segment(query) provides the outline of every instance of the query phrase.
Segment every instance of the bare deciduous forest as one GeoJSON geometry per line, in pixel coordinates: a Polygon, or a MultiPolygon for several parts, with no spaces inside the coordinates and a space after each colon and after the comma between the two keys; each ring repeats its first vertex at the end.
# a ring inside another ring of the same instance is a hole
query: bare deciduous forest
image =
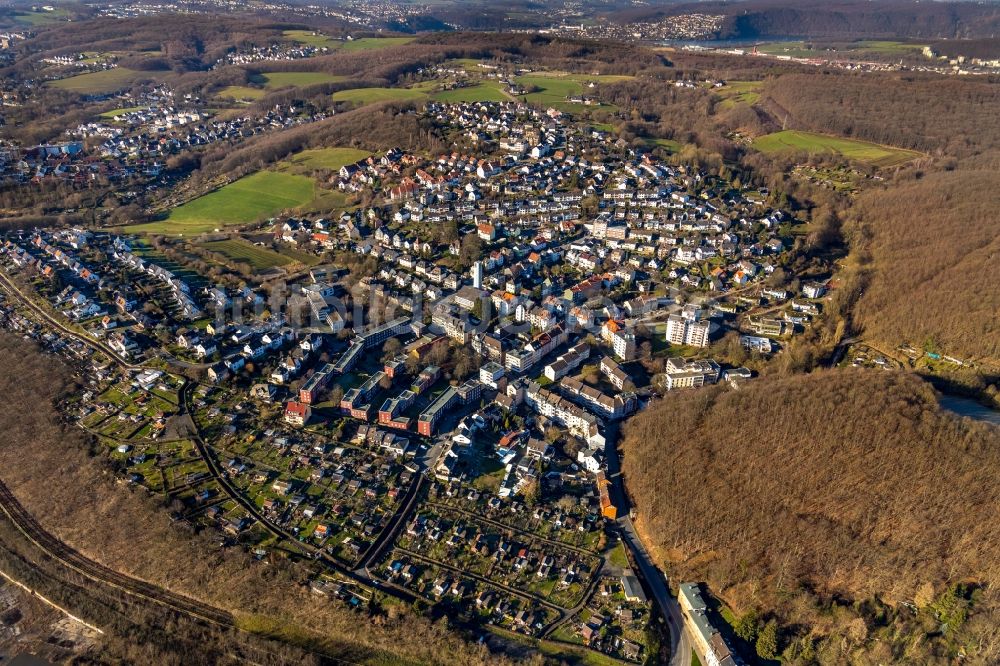
{"type": "Polygon", "coordinates": [[[996,289],[992,279],[1000,249],[1000,190],[996,170],[981,169],[931,173],[919,180],[869,191],[860,197],[854,209],[855,222],[847,229],[862,265],[871,269],[873,278],[855,310],[856,320],[868,337],[891,343],[906,342],[912,345],[978,359],[1000,357],[1000,290],[996,289]]]}
{"type": "Polygon", "coordinates": [[[992,588],[1000,579],[995,517],[1000,511],[1000,488],[994,478],[1000,462],[1000,431],[940,410],[932,387],[912,374],[878,371],[834,370],[783,378],[762,378],[737,391],[717,388],[670,395],[632,419],[625,430],[623,472],[640,514],[640,524],[672,581],[704,580],[740,614],[755,609],[774,616],[783,627],[782,640],[789,663],[887,663],[949,663],[956,645],[976,646],[967,663],[994,663],[1000,655],[1000,610],[992,588]],[[959,603],[952,586],[966,584],[964,621],[941,631],[943,605],[959,603]]]}
{"type": "Polygon", "coordinates": [[[828,72],[817,74],[789,74],[767,81],[763,103],[779,122],[788,121],[793,127],[855,138],[941,155],[962,158],[1000,145],[1000,123],[985,121],[1000,116],[1000,98],[997,94],[995,81],[932,77],[914,74],[856,75],[828,72]]]}

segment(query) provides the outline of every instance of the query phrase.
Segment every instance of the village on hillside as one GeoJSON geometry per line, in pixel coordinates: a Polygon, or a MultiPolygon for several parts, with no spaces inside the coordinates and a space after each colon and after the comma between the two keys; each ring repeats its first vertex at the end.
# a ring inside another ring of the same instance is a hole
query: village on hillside
{"type": "Polygon", "coordinates": [[[212,273],[166,245],[120,231],[71,229],[10,232],[0,243],[6,298],[0,316],[3,326],[30,335],[87,369],[87,389],[68,408],[81,426],[106,444],[123,481],[169,499],[177,519],[217,529],[222,547],[243,546],[264,559],[285,548],[310,554],[317,564],[312,591],[359,605],[376,589],[407,599],[454,607],[466,623],[589,647],[625,661],[642,661],[647,648],[650,605],[618,530],[622,512],[615,446],[621,420],[666,392],[725,382],[737,387],[822,312],[829,277],[793,274],[801,224],[766,203],[769,194],[694,168],[669,164],[563,112],[509,102],[428,103],[422,113],[464,150],[423,156],[395,149],[347,164],[330,175],[328,185],[341,193],[366,193],[371,204],[325,218],[277,217],[239,243],[266,252],[295,252],[300,269],[276,266],[239,285],[212,281],[212,273]]]}

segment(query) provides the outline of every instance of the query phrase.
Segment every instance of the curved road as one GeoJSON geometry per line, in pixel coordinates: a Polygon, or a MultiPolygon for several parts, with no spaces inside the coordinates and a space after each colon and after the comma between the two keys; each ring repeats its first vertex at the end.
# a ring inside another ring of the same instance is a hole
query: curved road
{"type": "Polygon", "coordinates": [[[656,602],[667,622],[671,638],[671,666],[690,666],[691,662],[692,644],[684,623],[683,614],[676,598],[670,594],[665,577],[653,563],[628,517],[624,516],[618,520],[623,542],[628,546],[643,577],[646,580],[656,602]]]}
{"type": "Polygon", "coordinates": [[[189,408],[188,403],[193,382],[186,381],[181,390],[180,395],[181,413],[190,414],[194,430],[191,438],[208,467],[211,475],[220,485],[226,494],[273,535],[285,540],[297,548],[305,551],[316,559],[320,559],[332,569],[344,577],[369,588],[374,587],[380,589],[409,603],[417,599],[412,594],[388,590],[378,581],[371,578],[364,573],[364,569],[359,569],[360,573],[352,570],[331,556],[324,550],[307,543],[299,541],[294,535],[275,524],[265,517],[255,503],[250,500],[237,488],[232,483],[219,464],[216,457],[202,437],[193,413],[189,408]]]}
{"type": "Polygon", "coordinates": [[[15,297],[40,316],[49,324],[61,332],[74,338],[86,345],[104,354],[120,365],[129,368],[137,368],[141,366],[130,362],[102,343],[69,328],[53,317],[44,309],[39,306],[21,292],[19,288],[4,274],[0,271],[0,287],[15,297]]]}
{"type": "Polygon", "coordinates": [[[629,517],[629,504],[620,467],[620,462],[617,446],[620,424],[616,422],[608,423],[606,431],[605,459],[607,463],[607,477],[610,481],[612,499],[621,517],[617,521],[623,541],[629,549],[661,613],[667,622],[671,639],[671,666],[691,666],[692,643],[685,627],[682,611],[676,598],[670,593],[665,576],[655,565],[644,546],[629,517]]]}
{"type": "MultiPolygon", "coordinates": [[[[671,666],[690,666],[691,643],[686,631],[678,602],[670,593],[664,576],[653,563],[627,515],[627,500],[621,475],[616,445],[618,424],[613,424],[608,430],[606,457],[615,503],[624,515],[618,522],[623,540],[632,552],[634,559],[656,602],[667,621],[671,637],[671,666]]],[[[194,442],[213,475],[229,496],[272,533],[306,550],[329,565],[340,574],[367,587],[374,587],[393,594],[380,581],[369,576],[363,566],[354,572],[331,557],[324,551],[298,541],[294,536],[273,524],[262,515],[257,507],[240,493],[224,474],[214,456],[202,438],[195,422],[194,442]]],[[[129,368],[138,368],[142,366],[130,362],[103,344],[65,326],[23,294],[6,275],[0,273],[0,286],[17,298],[55,328],[104,354],[120,365],[129,368]]],[[[212,612],[218,610],[202,604],[203,611],[183,611],[180,606],[199,603],[183,597],[174,604],[153,596],[149,598],[195,616],[221,623],[222,617],[212,612]]],[[[0,507],[14,519],[8,507],[17,500],[0,484],[0,507]]],[[[143,582],[131,579],[107,568],[105,576],[121,576],[123,581],[147,586],[157,593],[172,594],[143,582]]],[[[193,383],[186,381],[181,390],[180,411],[188,414],[187,393],[193,383]]],[[[388,532],[403,521],[408,511],[400,511],[388,532]]],[[[415,597],[396,591],[394,595],[412,601],[415,597]]],[[[141,591],[129,592],[144,596],[141,591]]],[[[30,516],[24,511],[22,518],[30,516]]],[[[405,502],[408,509],[411,502],[405,502]]]]}
{"type": "MultiPolygon", "coordinates": [[[[262,515],[256,505],[245,497],[229,481],[202,437],[192,414],[192,422],[195,431],[192,439],[215,479],[227,494],[274,535],[286,540],[324,562],[340,574],[366,587],[374,587],[387,591],[380,581],[352,571],[322,550],[301,542],[291,534],[273,524],[262,515]]],[[[20,289],[4,274],[0,271],[0,287],[43,319],[46,324],[107,356],[116,364],[129,369],[138,369],[145,366],[129,361],[100,342],[66,326],[22,293],[20,289]]],[[[189,390],[194,384],[186,379],[180,390],[179,401],[179,414],[192,413],[188,408],[189,390]]],[[[0,483],[0,508],[11,515],[9,508],[17,500],[0,483]]],[[[402,600],[412,602],[415,597],[402,591],[397,591],[393,594],[402,600]]],[[[31,517],[22,510],[22,521],[27,521],[31,517]]],[[[109,577],[117,573],[107,568],[106,573],[109,577]]],[[[41,526],[36,524],[38,530],[42,530],[41,526]]]]}

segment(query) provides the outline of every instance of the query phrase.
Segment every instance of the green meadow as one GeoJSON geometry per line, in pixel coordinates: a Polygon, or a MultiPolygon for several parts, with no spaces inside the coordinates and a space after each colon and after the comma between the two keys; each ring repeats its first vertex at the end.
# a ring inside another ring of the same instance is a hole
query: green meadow
{"type": "Polygon", "coordinates": [[[82,94],[99,94],[111,92],[127,87],[134,81],[149,74],[121,67],[82,74],[49,82],[50,86],[82,94]]]}
{"type": "Polygon", "coordinates": [[[406,37],[390,37],[362,38],[342,42],[342,50],[347,51],[359,51],[379,49],[408,44],[417,38],[408,36],[406,37]]]}
{"type": "Polygon", "coordinates": [[[341,90],[332,95],[333,101],[347,102],[363,105],[386,101],[395,101],[418,100],[426,99],[426,94],[418,90],[413,90],[402,88],[356,88],[358,89],[341,90]]]}
{"type": "Polygon", "coordinates": [[[343,166],[353,163],[370,156],[370,152],[358,149],[341,147],[311,149],[302,151],[287,159],[285,163],[292,167],[300,167],[305,170],[312,170],[323,169],[338,170],[343,166]]]}
{"type": "Polygon", "coordinates": [[[188,202],[172,210],[165,220],[129,227],[129,231],[136,233],[191,234],[202,233],[225,227],[253,222],[276,214],[283,210],[297,208],[311,202],[314,197],[314,181],[310,177],[271,171],[260,171],[188,202]]]}
{"type": "Polygon", "coordinates": [[[719,88],[715,91],[722,99],[718,106],[723,109],[731,108],[739,104],[743,104],[752,105],[759,101],[760,96],[760,92],[763,87],[763,82],[759,81],[728,81],[725,86],[719,88]]]}
{"type": "Polygon", "coordinates": [[[235,262],[244,262],[248,264],[256,271],[262,271],[292,263],[292,259],[267,248],[261,247],[241,239],[230,239],[226,240],[211,241],[200,244],[207,249],[221,254],[235,262]]]}
{"type": "Polygon", "coordinates": [[[437,92],[430,97],[434,100],[449,103],[488,101],[504,101],[511,98],[500,89],[499,84],[492,82],[485,82],[477,85],[437,92]]]}
{"type": "Polygon", "coordinates": [[[338,49],[346,51],[359,51],[379,49],[402,45],[412,42],[416,38],[411,36],[391,37],[374,37],[349,40],[336,39],[308,30],[285,30],[282,36],[302,44],[320,48],[325,47],[331,50],[338,49]]]}
{"type": "MultiPolygon", "coordinates": [[[[573,74],[561,74],[543,73],[523,75],[515,78],[515,82],[524,87],[530,89],[538,89],[523,96],[530,103],[553,107],[559,110],[567,112],[576,112],[588,109],[594,108],[581,103],[574,103],[567,100],[572,97],[584,95],[589,88],[588,84],[592,82],[597,83],[627,80],[632,77],[611,75],[596,75],[592,76],[573,74]]],[[[611,109],[611,106],[604,106],[600,108],[611,109]]]]}
{"type": "Polygon", "coordinates": [[[283,36],[302,44],[319,48],[337,49],[341,47],[344,42],[309,30],[284,30],[283,36]]]}
{"type": "Polygon", "coordinates": [[[836,137],[815,133],[796,130],[785,130],[758,137],[753,143],[754,147],[764,153],[772,153],[792,151],[805,151],[813,153],[830,152],[878,167],[896,166],[919,156],[917,152],[851,139],[836,137]]]}
{"type": "Polygon", "coordinates": [[[288,72],[274,72],[259,74],[259,82],[269,90],[273,90],[286,87],[302,87],[325,83],[330,83],[344,80],[348,77],[333,75],[322,72],[296,71],[288,72]]]}
{"type": "Polygon", "coordinates": [[[216,97],[237,100],[249,99],[254,100],[262,98],[266,94],[266,90],[245,86],[227,86],[216,93],[216,97]]]}

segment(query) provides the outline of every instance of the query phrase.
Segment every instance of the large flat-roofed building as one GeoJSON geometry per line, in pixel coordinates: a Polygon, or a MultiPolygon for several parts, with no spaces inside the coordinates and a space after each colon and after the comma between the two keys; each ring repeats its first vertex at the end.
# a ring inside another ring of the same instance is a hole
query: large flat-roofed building
{"type": "Polygon", "coordinates": [[[721,369],[719,365],[713,360],[687,360],[683,358],[670,358],[667,362],[664,374],[664,382],[666,390],[672,390],[682,388],[694,388],[709,384],[713,384],[718,381],[721,369]]]}
{"type": "Polygon", "coordinates": [[[365,344],[363,340],[359,339],[355,339],[349,347],[333,366],[333,370],[338,374],[344,374],[350,371],[357,363],[360,359],[365,349],[365,344]]]}
{"type": "Polygon", "coordinates": [[[300,389],[299,394],[299,402],[306,404],[312,404],[315,400],[320,392],[326,387],[332,376],[334,369],[333,364],[326,364],[323,368],[315,372],[300,389]]]}
{"type": "Polygon", "coordinates": [[[419,434],[429,437],[433,436],[435,427],[440,419],[449,408],[458,403],[459,399],[455,387],[449,387],[430,404],[427,409],[419,415],[417,427],[419,434]]]}
{"type": "Polygon", "coordinates": [[[402,416],[402,412],[408,408],[413,402],[416,396],[411,390],[404,390],[397,397],[386,399],[378,413],[378,419],[379,423],[386,426],[405,430],[409,428],[411,419],[402,416]]]}
{"type": "Polygon", "coordinates": [[[417,429],[419,434],[430,437],[434,435],[435,429],[439,421],[451,407],[468,404],[476,400],[481,396],[483,384],[475,379],[470,379],[457,387],[450,387],[433,401],[419,416],[417,420],[417,429]]]}
{"type": "Polygon", "coordinates": [[[686,318],[679,315],[670,315],[667,320],[666,333],[666,341],[675,345],[684,345],[702,348],[707,346],[709,342],[710,323],[706,320],[695,320],[686,318]]]}
{"type": "Polygon", "coordinates": [[[400,317],[377,326],[362,334],[359,337],[363,342],[366,349],[381,344],[390,338],[408,331],[410,319],[407,317],[400,317]]]}

